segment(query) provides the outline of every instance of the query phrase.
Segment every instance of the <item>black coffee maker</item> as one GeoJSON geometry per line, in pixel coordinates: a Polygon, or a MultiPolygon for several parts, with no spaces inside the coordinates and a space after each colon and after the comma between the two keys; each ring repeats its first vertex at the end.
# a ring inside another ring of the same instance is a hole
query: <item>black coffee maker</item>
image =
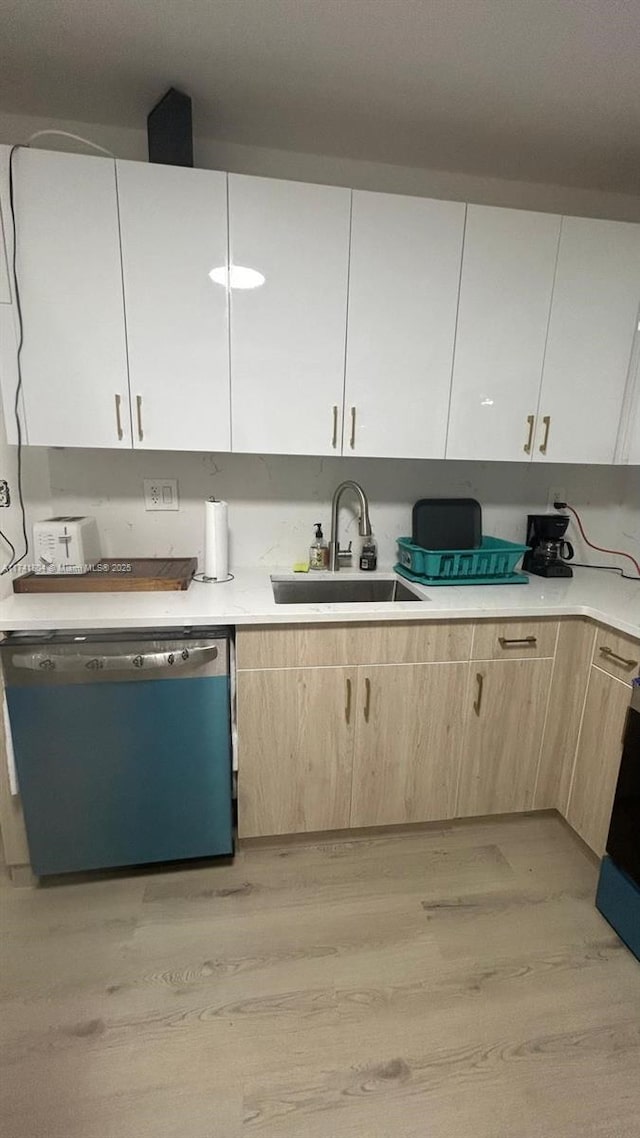
{"type": "Polygon", "coordinates": [[[564,539],[570,518],[560,514],[539,514],[537,515],[528,515],[526,544],[530,547],[523,559],[523,569],[528,572],[546,577],[573,577],[573,571],[566,562],[574,558],[574,550],[570,542],[564,539]]]}

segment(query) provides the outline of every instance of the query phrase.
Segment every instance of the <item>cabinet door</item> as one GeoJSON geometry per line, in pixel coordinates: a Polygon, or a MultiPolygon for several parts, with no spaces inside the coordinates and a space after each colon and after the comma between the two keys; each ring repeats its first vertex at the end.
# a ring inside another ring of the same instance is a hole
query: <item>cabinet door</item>
{"type": "Polygon", "coordinates": [[[350,202],[350,190],[229,174],[229,208],[231,279],[232,446],[234,451],[318,455],[340,453],[344,378],[350,202]],[[252,287],[256,281],[236,271],[241,268],[257,272],[264,280],[252,287]]]}
{"type": "Polygon", "coordinates": [[[17,226],[17,268],[21,296],[24,332],[22,363],[27,440],[30,444],[93,447],[131,447],[127,364],[115,171],[115,162],[103,158],[21,149],[14,158],[14,197],[17,226]]]}
{"type": "Polygon", "coordinates": [[[598,856],[604,855],[623,745],[623,736],[632,689],[626,684],[608,675],[596,667],[592,667],[590,675],[566,818],[569,823],[598,856]]]}
{"type": "Polygon", "coordinates": [[[461,709],[464,704],[468,666],[464,663],[385,666],[360,670],[352,792],[351,825],[355,827],[405,823],[454,818],[463,728],[461,709]]]}
{"type": "Polygon", "coordinates": [[[565,815],[588,682],[595,634],[594,626],[590,621],[574,619],[560,620],[554,663],[554,669],[534,797],[534,810],[555,808],[565,815]]]}
{"type": "MultiPolygon", "coordinates": [[[[7,443],[18,444],[18,435],[15,411],[15,399],[18,382],[17,354],[19,339],[19,332],[15,305],[0,304],[0,380],[4,426],[7,443]]],[[[24,396],[19,409],[21,418],[23,442],[25,438],[24,423],[24,396]]]]}
{"type": "MultiPolygon", "coordinates": [[[[12,303],[12,287],[10,283],[10,267],[12,263],[13,244],[11,214],[9,203],[9,163],[11,146],[0,146],[0,389],[6,439],[11,445],[18,442],[15,414],[15,394],[18,381],[17,354],[19,337],[15,307],[12,303]]],[[[24,401],[20,409],[24,424],[24,401]]]]}
{"type": "Polygon", "coordinates": [[[632,354],[629,387],[623,411],[620,435],[618,442],[617,455],[619,461],[626,462],[632,465],[640,465],[640,314],[632,354]]]}
{"type": "Polygon", "coordinates": [[[636,465],[640,465],[640,396],[639,396],[635,411],[630,438],[628,458],[629,464],[636,465]]]}
{"type": "Polygon", "coordinates": [[[133,415],[133,441],[136,448],[221,451],[230,450],[230,418],[227,266],[227,204],[226,175],[219,172],[132,162],[117,162],[117,171],[130,381],[133,415]],[[218,268],[220,280],[214,282],[208,274],[218,268]]]}
{"type": "Polygon", "coordinates": [[[465,208],[462,203],[435,201],[421,198],[353,191],[343,452],[378,457],[443,458],[445,450],[465,208]]]}
{"type": "Polygon", "coordinates": [[[447,448],[447,458],[528,461],[532,452],[534,419],[538,403],[561,220],[558,216],[525,211],[470,205],[467,211],[447,448]]]}
{"type": "Polygon", "coordinates": [[[353,668],[312,668],[245,672],[239,673],[237,695],[239,754],[239,832],[241,837],[340,829],[349,827],[350,812],[356,672],[353,668]]]}
{"type": "Polygon", "coordinates": [[[542,383],[534,460],[552,462],[609,463],[613,462],[640,303],[640,224],[578,218],[563,218],[561,236],[542,383]]]}
{"type": "Polygon", "coordinates": [[[4,234],[3,230],[4,222],[4,218],[0,212],[0,303],[7,304],[11,303],[11,292],[9,282],[8,266],[6,254],[6,245],[4,241],[4,234]]]}
{"type": "Polygon", "coordinates": [[[553,659],[475,662],[470,667],[470,686],[467,702],[466,728],[462,756],[457,815],[461,817],[521,811],[532,809],[553,664],[553,659]]]}

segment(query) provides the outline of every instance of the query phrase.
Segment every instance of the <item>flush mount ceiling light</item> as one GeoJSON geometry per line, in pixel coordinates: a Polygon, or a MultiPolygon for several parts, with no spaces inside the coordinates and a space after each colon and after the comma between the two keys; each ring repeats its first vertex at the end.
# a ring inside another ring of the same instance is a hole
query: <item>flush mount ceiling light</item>
{"type": "Polygon", "coordinates": [[[209,272],[209,276],[212,281],[231,289],[251,289],[259,287],[265,283],[265,276],[256,269],[234,265],[229,267],[223,266],[214,268],[209,272]]]}

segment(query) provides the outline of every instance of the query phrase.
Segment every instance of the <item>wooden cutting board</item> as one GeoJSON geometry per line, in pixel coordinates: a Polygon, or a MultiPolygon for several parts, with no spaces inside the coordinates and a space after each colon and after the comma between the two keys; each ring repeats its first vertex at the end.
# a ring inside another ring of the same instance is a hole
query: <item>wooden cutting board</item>
{"type": "Polygon", "coordinates": [[[77,593],[125,591],[175,591],[187,589],[197,568],[197,558],[104,558],[97,562],[85,573],[43,574],[28,573],[14,580],[13,587],[15,593],[77,593]]]}

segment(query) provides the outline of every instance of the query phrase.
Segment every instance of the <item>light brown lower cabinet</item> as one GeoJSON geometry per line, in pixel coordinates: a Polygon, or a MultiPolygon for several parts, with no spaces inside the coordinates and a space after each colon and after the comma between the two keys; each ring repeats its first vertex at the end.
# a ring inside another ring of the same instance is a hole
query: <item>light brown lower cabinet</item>
{"type": "Polygon", "coordinates": [[[626,663],[639,646],[603,631],[602,650],[590,666],[596,627],[576,619],[559,628],[552,622],[491,622],[477,625],[473,645],[468,624],[446,635],[441,629],[415,630],[410,641],[406,629],[348,628],[261,629],[238,633],[239,831],[241,838],[400,824],[556,807],[598,855],[604,850],[621,751],[621,737],[631,693],[626,663]],[[275,636],[277,667],[268,648],[275,636]],[[367,651],[377,662],[373,664],[361,658],[367,651]],[[599,667],[601,655],[613,675],[599,667]],[[423,659],[441,653],[443,660],[423,659]]]}
{"type": "Polygon", "coordinates": [[[464,706],[468,667],[464,662],[351,668],[294,668],[239,672],[238,679],[239,760],[239,836],[250,837],[444,819],[454,817],[463,729],[462,710],[464,706]]]}
{"type": "Polygon", "coordinates": [[[532,810],[538,762],[542,743],[553,665],[552,659],[493,661],[471,664],[470,688],[467,700],[465,729],[456,816],[461,817],[532,810]]]}
{"type": "Polygon", "coordinates": [[[456,796],[463,731],[463,719],[468,667],[466,663],[436,663],[415,665],[360,668],[356,710],[356,731],[353,768],[351,825],[355,827],[398,824],[452,818],[455,814],[456,796]]]}
{"type": "Polygon", "coordinates": [[[562,814],[566,814],[571,778],[582,718],[596,631],[594,625],[586,620],[567,620],[560,622],[546,723],[533,805],[535,810],[555,808],[562,814]]]}
{"type": "Polygon", "coordinates": [[[350,824],[351,785],[357,669],[332,667],[250,671],[238,673],[237,697],[239,732],[239,835],[249,837],[347,828],[350,824]]]}
{"type": "Polygon", "coordinates": [[[623,735],[632,691],[628,684],[609,675],[597,667],[591,667],[566,816],[569,823],[597,855],[602,855],[605,849],[623,745],[623,735]]]}

